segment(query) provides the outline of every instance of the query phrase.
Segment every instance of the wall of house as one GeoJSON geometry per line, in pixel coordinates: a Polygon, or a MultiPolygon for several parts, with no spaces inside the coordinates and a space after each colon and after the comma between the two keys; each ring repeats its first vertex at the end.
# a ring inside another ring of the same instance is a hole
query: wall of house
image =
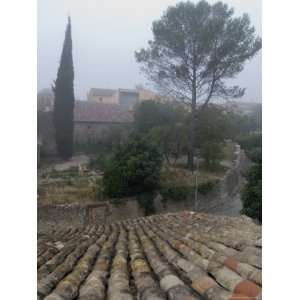
{"type": "Polygon", "coordinates": [[[139,97],[138,93],[131,93],[123,92],[119,92],[119,102],[120,104],[128,107],[132,107],[138,102],[139,98],[139,97]]]}
{"type": "Polygon", "coordinates": [[[117,92],[111,96],[93,96],[89,95],[88,97],[88,101],[90,101],[102,103],[115,104],[119,104],[118,92],[117,94],[117,92]]]}
{"type": "Polygon", "coordinates": [[[102,140],[109,131],[113,129],[123,128],[128,125],[127,124],[109,123],[101,123],[81,122],[77,122],[74,126],[74,143],[77,144],[93,144],[98,142],[102,140]]]}
{"type": "Polygon", "coordinates": [[[40,144],[40,158],[44,155],[55,155],[56,153],[55,132],[55,131],[53,123],[53,112],[38,111],[37,120],[37,131],[38,141],[40,144]]]}
{"type": "MultiPolygon", "coordinates": [[[[92,144],[101,141],[110,130],[113,129],[123,128],[131,125],[129,124],[107,123],[77,122],[74,125],[74,144],[79,144],[79,145],[91,143],[92,144]]],[[[38,142],[42,145],[39,147],[41,156],[46,155],[56,155],[55,131],[53,123],[53,112],[38,112],[38,120],[37,124],[38,134],[38,142]]]]}
{"type": "Polygon", "coordinates": [[[150,100],[158,100],[159,98],[159,96],[153,92],[148,90],[140,89],[142,90],[138,90],[139,94],[139,101],[150,100]]]}

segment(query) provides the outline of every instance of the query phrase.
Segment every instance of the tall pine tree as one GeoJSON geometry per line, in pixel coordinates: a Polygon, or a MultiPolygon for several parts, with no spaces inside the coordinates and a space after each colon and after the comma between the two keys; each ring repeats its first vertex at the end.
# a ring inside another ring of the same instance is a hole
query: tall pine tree
{"type": "Polygon", "coordinates": [[[72,52],[71,23],[70,17],[68,17],[68,22],[65,34],[65,38],[59,67],[56,80],[53,89],[55,97],[54,108],[54,122],[55,132],[57,151],[60,157],[64,159],[68,159],[72,157],[73,151],[73,121],[74,99],[74,86],[73,88],[74,74],[72,52]]]}

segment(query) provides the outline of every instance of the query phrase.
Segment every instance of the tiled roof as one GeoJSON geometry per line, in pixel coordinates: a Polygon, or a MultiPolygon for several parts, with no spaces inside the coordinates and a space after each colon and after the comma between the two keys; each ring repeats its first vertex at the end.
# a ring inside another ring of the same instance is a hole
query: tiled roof
{"type": "Polygon", "coordinates": [[[215,300],[238,299],[248,300],[261,299],[261,287],[262,283],[261,270],[261,226],[255,225],[249,218],[243,217],[234,218],[230,217],[209,215],[200,213],[184,212],[140,218],[102,225],[89,224],[84,228],[57,228],[51,232],[40,233],[38,239],[38,300],[65,300],[69,299],[86,300],[106,299],[117,300],[158,300],[162,299],[183,300],[208,299],[215,300]]]}
{"type": "Polygon", "coordinates": [[[92,96],[107,97],[109,97],[116,93],[116,90],[112,89],[107,89],[95,88],[91,88],[89,93],[91,97],[92,96]]]}
{"type": "Polygon", "coordinates": [[[74,111],[74,122],[92,122],[115,123],[129,123],[133,121],[133,113],[127,108],[123,106],[116,104],[99,103],[90,101],[76,101],[74,111]]]}

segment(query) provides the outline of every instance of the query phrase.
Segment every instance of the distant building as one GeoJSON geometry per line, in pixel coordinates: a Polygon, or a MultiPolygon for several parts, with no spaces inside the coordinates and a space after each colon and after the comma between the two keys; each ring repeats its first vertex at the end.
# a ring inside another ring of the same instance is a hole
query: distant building
{"type": "MultiPolygon", "coordinates": [[[[80,101],[76,100],[74,108],[74,144],[84,145],[85,144],[92,144],[100,142],[108,131],[113,128],[122,128],[126,126],[130,126],[133,121],[133,112],[127,105],[123,105],[112,103],[103,103],[96,101],[80,101]]],[[[38,147],[41,154],[55,154],[55,132],[53,122],[53,108],[54,98],[38,97],[38,147]]],[[[124,102],[128,101],[126,91],[123,96],[121,95],[124,102]]]]}
{"type": "Polygon", "coordinates": [[[87,96],[87,100],[90,102],[94,102],[112,104],[119,104],[131,108],[137,103],[142,101],[149,100],[158,100],[159,96],[153,92],[149,90],[143,88],[133,89],[109,89],[91,88],[87,96]]]}
{"type": "Polygon", "coordinates": [[[139,101],[139,94],[136,90],[126,89],[119,89],[118,92],[119,105],[125,106],[131,108],[139,101]]]}
{"type": "Polygon", "coordinates": [[[109,89],[91,88],[89,92],[88,91],[87,100],[89,101],[101,103],[118,104],[119,104],[118,94],[118,90],[109,89]]]}
{"type": "Polygon", "coordinates": [[[53,109],[54,101],[54,94],[51,88],[47,88],[40,90],[37,95],[38,107],[38,111],[43,111],[45,112],[50,111],[53,109]]]}
{"type": "Polygon", "coordinates": [[[74,114],[74,143],[81,144],[93,144],[101,141],[105,133],[109,130],[113,128],[121,128],[130,125],[133,121],[133,113],[128,107],[117,104],[103,103],[92,102],[86,101],[76,101],[75,105],[74,114]]]}
{"type": "Polygon", "coordinates": [[[161,100],[162,97],[159,95],[150,90],[146,89],[142,87],[137,87],[137,90],[139,94],[139,101],[152,100],[161,100]]]}

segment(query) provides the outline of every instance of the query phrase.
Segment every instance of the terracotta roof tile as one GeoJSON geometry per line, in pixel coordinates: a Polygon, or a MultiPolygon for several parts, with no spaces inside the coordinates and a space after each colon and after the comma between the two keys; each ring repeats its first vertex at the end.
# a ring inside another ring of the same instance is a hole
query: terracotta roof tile
{"type": "Polygon", "coordinates": [[[53,300],[61,300],[76,299],[80,300],[107,299],[113,300],[122,299],[160,300],[165,299],[183,300],[208,299],[241,299],[245,300],[258,299],[261,294],[261,247],[257,246],[257,242],[261,237],[261,227],[253,223],[249,218],[241,217],[236,218],[186,212],[185,214],[173,213],[140,218],[101,225],[88,224],[83,228],[60,228],[59,224],[57,229],[40,233],[38,241],[38,299],[53,300]]]}

